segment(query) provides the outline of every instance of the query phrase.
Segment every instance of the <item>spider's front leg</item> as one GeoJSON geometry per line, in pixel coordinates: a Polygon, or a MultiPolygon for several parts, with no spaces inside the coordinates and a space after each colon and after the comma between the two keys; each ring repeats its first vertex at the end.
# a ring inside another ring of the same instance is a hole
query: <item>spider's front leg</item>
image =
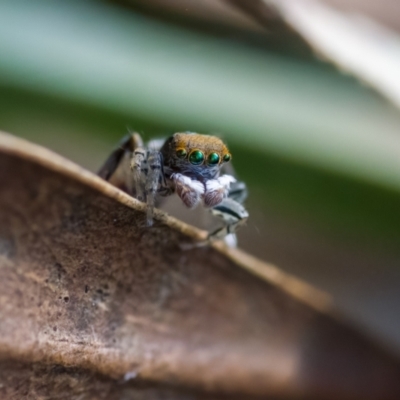
{"type": "Polygon", "coordinates": [[[146,153],[143,147],[143,141],[138,133],[130,133],[122,139],[117,148],[113,151],[99,170],[98,175],[109,182],[132,195],[135,194],[136,197],[143,197],[144,182],[141,170],[146,167],[142,162],[147,158],[146,153]],[[132,179],[132,171],[134,172],[132,179]]]}
{"type": "Polygon", "coordinates": [[[138,200],[143,201],[146,199],[144,191],[145,189],[146,180],[145,178],[148,170],[147,161],[148,155],[141,138],[139,134],[134,134],[132,142],[133,142],[133,147],[131,153],[130,167],[133,174],[132,176],[135,189],[135,196],[138,200]]]}
{"type": "Polygon", "coordinates": [[[161,153],[157,150],[151,149],[148,154],[147,163],[148,168],[147,173],[145,187],[146,198],[147,208],[147,225],[152,227],[153,221],[153,216],[155,204],[156,196],[158,192],[166,190],[166,186],[164,174],[163,169],[163,161],[161,153]]]}
{"type": "Polygon", "coordinates": [[[209,240],[224,239],[230,235],[231,240],[227,243],[234,247],[236,244],[236,238],[235,234],[238,227],[245,223],[249,216],[247,211],[241,204],[234,200],[230,198],[225,198],[221,203],[211,209],[211,213],[216,216],[223,220],[224,226],[209,234],[208,238],[209,240]]]}
{"type": "MultiPolygon", "coordinates": [[[[227,196],[218,204],[211,209],[211,213],[215,216],[223,220],[224,226],[209,234],[208,240],[224,239],[226,243],[232,247],[235,247],[237,242],[235,233],[237,229],[247,221],[249,215],[247,211],[241,203],[247,198],[247,190],[246,185],[242,182],[234,180],[229,182],[229,188],[227,196]]],[[[222,175],[226,177],[230,175],[222,175]]]]}

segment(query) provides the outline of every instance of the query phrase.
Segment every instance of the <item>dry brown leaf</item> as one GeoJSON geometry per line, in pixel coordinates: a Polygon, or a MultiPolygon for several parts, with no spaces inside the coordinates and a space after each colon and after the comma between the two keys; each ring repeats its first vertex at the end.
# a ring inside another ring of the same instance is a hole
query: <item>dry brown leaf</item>
{"type": "Polygon", "coordinates": [[[205,233],[157,211],[154,227],[145,227],[145,206],[91,173],[50,151],[3,133],[0,140],[0,399],[206,399],[266,397],[337,399],[400,399],[400,366],[398,360],[342,321],[333,310],[328,297],[304,283],[240,251],[224,248],[221,244],[185,251],[180,250],[180,244],[203,238],[205,233]]]}

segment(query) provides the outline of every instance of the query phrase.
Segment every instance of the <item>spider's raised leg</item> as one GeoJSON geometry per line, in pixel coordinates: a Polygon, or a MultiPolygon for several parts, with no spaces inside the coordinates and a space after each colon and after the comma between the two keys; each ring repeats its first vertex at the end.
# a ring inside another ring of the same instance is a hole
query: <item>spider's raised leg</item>
{"type": "Polygon", "coordinates": [[[135,187],[134,189],[132,182],[136,188],[136,185],[135,177],[132,178],[132,173],[131,169],[132,159],[135,149],[143,147],[143,142],[139,134],[135,133],[128,133],[121,141],[116,149],[112,152],[98,172],[98,175],[102,178],[133,195],[135,187]]]}
{"type": "Polygon", "coordinates": [[[125,136],[120,142],[117,147],[110,155],[106,160],[99,170],[98,175],[105,180],[109,180],[118,168],[124,156],[128,152],[132,152],[134,148],[134,134],[129,134],[125,136]]]}
{"type": "Polygon", "coordinates": [[[146,198],[145,193],[145,177],[148,171],[147,162],[148,155],[141,138],[139,134],[132,134],[133,143],[133,147],[131,152],[130,167],[132,171],[133,175],[133,182],[135,190],[135,197],[139,200],[144,202],[146,198]]]}

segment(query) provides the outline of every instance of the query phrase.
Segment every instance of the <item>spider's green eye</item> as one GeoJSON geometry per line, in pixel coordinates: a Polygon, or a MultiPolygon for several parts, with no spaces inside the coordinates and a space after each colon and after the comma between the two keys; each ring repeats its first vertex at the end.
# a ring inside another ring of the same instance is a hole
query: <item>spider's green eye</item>
{"type": "Polygon", "coordinates": [[[177,149],[176,151],[176,155],[180,158],[185,158],[187,154],[187,151],[185,149],[181,148],[182,149],[177,149]]]}
{"type": "Polygon", "coordinates": [[[219,154],[215,153],[210,153],[207,160],[208,164],[213,165],[215,165],[219,163],[220,158],[219,154]]]}
{"type": "Polygon", "coordinates": [[[229,162],[231,159],[231,154],[228,153],[224,155],[223,160],[225,162],[229,162]]]}
{"type": "Polygon", "coordinates": [[[195,150],[190,153],[189,158],[190,163],[194,164],[195,165],[199,165],[203,163],[204,159],[204,154],[199,150],[195,150]]]}

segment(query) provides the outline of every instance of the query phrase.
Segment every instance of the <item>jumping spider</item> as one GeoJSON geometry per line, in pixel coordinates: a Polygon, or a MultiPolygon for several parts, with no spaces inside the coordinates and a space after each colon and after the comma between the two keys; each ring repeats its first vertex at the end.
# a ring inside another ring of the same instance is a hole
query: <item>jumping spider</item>
{"type": "Polygon", "coordinates": [[[138,133],[131,133],[124,137],[117,149],[113,151],[99,171],[99,176],[128,192],[136,198],[147,203],[147,224],[151,227],[153,220],[153,211],[157,196],[168,196],[176,192],[187,208],[194,208],[202,201],[206,207],[210,208],[211,213],[224,221],[224,226],[209,234],[209,240],[233,237],[237,227],[241,225],[248,217],[248,213],[242,205],[247,195],[245,183],[237,181],[232,175],[233,170],[229,163],[231,155],[222,140],[217,137],[186,132],[188,133],[176,133],[166,140],[158,139],[149,141],[145,146],[141,137],[138,133]]]}

